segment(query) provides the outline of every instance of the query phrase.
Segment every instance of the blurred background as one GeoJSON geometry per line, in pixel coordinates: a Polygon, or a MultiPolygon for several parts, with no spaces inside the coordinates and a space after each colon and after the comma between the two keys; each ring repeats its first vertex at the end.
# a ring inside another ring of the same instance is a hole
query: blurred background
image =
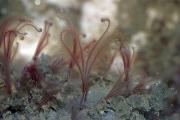
{"type": "MultiPolygon", "coordinates": [[[[74,25],[77,30],[87,35],[83,42],[88,42],[93,39],[98,39],[104,30],[106,26],[100,22],[100,19],[105,17],[111,19],[111,26],[108,35],[107,39],[114,39],[114,35],[119,33],[123,33],[125,38],[129,41],[131,45],[135,48],[136,58],[134,66],[134,70],[141,74],[144,76],[148,76],[161,78],[164,81],[171,85],[175,83],[178,90],[180,89],[180,0],[0,0],[0,19],[10,15],[17,15],[26,16],[33,20],[36,25],[43,28],[44,20],[49,20],[53,22],[53,26],[51,30],[51,36],[49,44],[46,48],[45,52],[52,55],[60,54],[61,44],[58,42],[59,38],[59,34],[62,30],[68,26],[67,20],[74,25]]],[[[26,42],[23,42],[19,49],[17,59],[23,59],[30,60],[31,56],[32,56],[36,46],[37,40],[36,40],[39,36],[37,33],[31,32],[27,38],[26,42]]],[[[116,66],[121,66],[121,60],[119,60],[117,55],[117,59],[115,58],[113,63],[116,66]]],[[[118,68],[112,67],[115,71],[118,68]]]]}

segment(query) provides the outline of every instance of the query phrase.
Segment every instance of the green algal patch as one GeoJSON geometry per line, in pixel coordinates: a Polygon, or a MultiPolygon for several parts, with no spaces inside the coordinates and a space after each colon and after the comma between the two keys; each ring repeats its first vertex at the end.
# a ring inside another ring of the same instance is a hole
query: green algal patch
{"type": "MultiPolygon", "coordinates": [[[[51,120],[55,119],[60,118],[59,115],[62,118],[66,116],[66,118],[70,117],[70,115],[67,111],[63,111],[62,105],[63,107],[65,103],[62,102],[61,99],[55,100],[57,99],[48,99],[51,98],[55,98],[54,94],[53,93],[57,91],[58,90],[60,91],[58,84],[59,85],[63,85],[64,81],[63,77],[59,75],[53,73],[52,71],[47,64],[48,59],[49,61],[49,56],[45,55],[42,55],[39,60],[37,64],[37,68],[39,72],[40,75],[44,76],[43,78],[47,81],[41,82],[42,86],[41,88],[35,87],[33,85],[32,80],[30,76],[27,76],[26,81],[27,79],[28,84],[24,84],[33,87],[31,88],[24,86],[19,88],[19,86],[16,86],[17,88],[13,93],[12,95],[2,97],[0,101],[0,117],[7,120],[12,119],[46,119],[51,120]],[[57,84],[57,86],[53,85],[53,90],[51,86],[47,86],[46,82],[52,82],[57,84]],[[47,96],[48,93],[52,93],[52,96],[52,97],[47,96]],[[48,105],[47,102],[51,102],[48,105]],[[62,109],[60,109],[58,108],[62,108],[62,109]]],[[[18,85],[20,81],[18,81],[22,78],[17,73],[17,76],[15,71],[13,76],[16,76],[17,82],[16,84],[18,85]]],[[[2,92],[2,87],[1,90],[2,92]]]]}
{"type": "Polygon", "coordinates": [[[156,82],[158,83],[153,85],[152,85],[149,91],[144,93],[139,94],[135,94],[128,96],[130,97],[117,96],[119,97],[114,97],[110,100],[108,102],[104,102],[99,105],[92,110],[88,111],[88,114],[90,118],[94,119],[98,119],[103,120],[106,115],[108,116],[113,114],[118,118],[122,120],[153,120],[161,117],[161,112],[164,112],[169,107],[168,100],[169,97],[173,96],[173,94],[175,94],[173,90],[167,87],[165,84],[156,82]]]}

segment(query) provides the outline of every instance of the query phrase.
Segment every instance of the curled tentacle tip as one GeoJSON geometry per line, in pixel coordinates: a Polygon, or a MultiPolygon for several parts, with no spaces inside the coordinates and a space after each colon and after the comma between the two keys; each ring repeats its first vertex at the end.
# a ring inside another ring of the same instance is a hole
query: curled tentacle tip
{"type": "Polygon", "coordinates": [[[85,38],[88,36],[84,33],[81,33],[82,37],[85,38]]]}
{"type": "Polygon", "coordinates": [[[106,21],[110,22],[110,19],[108,18],[101,18],[101,22],[105,22],[106,21]]]}
{"type": "Polygon", "coordinates": [[[50,33],[49,32],[47,36],[50,37],[50,33]]]}
{"type": "Polygon", "coordinates": [[[24,40],[24,36],[23,36],[19,38],[21,39],[19,40],[24,40]]]}
{"type": "Polygon", "coordinates": [[[47,25],[52,26],[52,22],[51,22],[47,20],[45,20],[45,24],[49,24],[47,25]]]}
{"type": "Polygon", "coordinates": [[[49,25],[52,26],[54,24],[51,22],[49,22],[49,25]]]}
{"type": "Polygon", "coordinates": [[[19,36],[23,37],[28,34],[27,32],[23,32],[15,31],[15,36],[21,35],[19,36]]]}
{"type": "Polygon", "coordinates": [[[19,46],[19,42],[16,42],[16,46],[18,47],[19,46]]]}
{"type": "Polygon", "coordinates": [[[42,32],[42,28],[40,28],[39,27],[38,32],[42,32]]]}
{"type": "Polygon", "coordinates": [[[23,35],[27,35],[29,33],[25,32],[23,33],[21,34],[23,35]]]}

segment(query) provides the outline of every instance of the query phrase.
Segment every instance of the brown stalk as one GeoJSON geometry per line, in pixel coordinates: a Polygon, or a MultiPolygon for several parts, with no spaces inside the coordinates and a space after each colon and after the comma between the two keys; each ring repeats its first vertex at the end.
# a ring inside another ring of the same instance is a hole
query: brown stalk
{"type": "Polygon", "coordinates": [[[49,37],[49,30],[52,25],[53,24],[47,21],[45,21],[45,24],[43,32],[37,46],[34,54],[33,59],[34,62],[38,60],[36,59],[40,56],[39,55],[43,49],[47,46],[49,37]]]}
{"type": "Polygon", "coordinates": [[[122,95],[128,95],[130,91],[128,90],[129,78],[129,72],[133,62],[134,58],[134,49],[130,47],[124,43],[121,42],[121,44],[119,50],[121,57],[122,57],[124,70],[123,74],[121,74],[119,79],[115,82],[111,89],[105,98],[106,99],[108,99],[115,96],[122,95]]]}
{"type": "Polygon", "coordinates": [[[2,52],[0,56],[2,57],[2,61],[4,70],[4,81],[6,89],[8,94],[11,94],[11,75],[10,73],[11,67],[10,68],[11,63],[15,56],[18,48],[18,43],[15,45],[17,45],[14,51],[13,52],[13,47],[17,36],[20,35],[26,35],[26,33],[22,33],[20,32],[21,28],[23,28],[28,25],[29,26],[34,26],[32,27],[36,30],[38,30],[30,21],[23,18],[21,18],[17,16],[11,16],[13,17],[9,17],[2,21],[0,25],[0,46],[2,50],[2,52]]]}
{"type": "Polygon", "coordinates": [[[32,64],[29,65],[24,68],[22,77],[21,84],[25,84],[24,82],[27,76],[27,74],[29,74],[32,80],[34,85],[39,88],[41,88],[41,77],[37,68],[37,64],[38,58],[43,49],[47,46],[49,37],[49,30],[52,25],[53,24],[47,21],[45,21],[45,23],[44,28],[39,41],[36,48],[35,52],[32,58],[33,61],[32,64]]]}
{"type": "Polygon", "coordinates": [[[108,22],[108,25],[105,31],[96,43],[90,48],[89,49],[88,53],[86,53],[83,49],[82,44],[81,46],[80,40],[77,36],[77,34],[75,31],[71,31],[69,32],[72,36],[73,40],[73,44],[74,48],[75,48],[75,45],[78,50],[75,50],[71,51],[69,47],[65,44],[64,39],[64,37],[67,33],[67,31],[62,32],[61,35],[61,41],[64,46],[70,55],[73,61],[76,65],[80,73],[82,85],[82,93],[83,93],[80,104],[81,108],[83,106],[87,99],[88,91],[89,91],[88,78],[91,70],[97,58],[100,54],[104,46],[101,42],[103,41],[103,38],[107,32],[109,28],[110,24],[110,20],[108,19],[103,19],[100,21],[104,22],[108,22]],[[77,53],[75,52],[73,51],[77,51],[77,53]],[[79,50],[78,48],[79,46],[79,50]]]}

